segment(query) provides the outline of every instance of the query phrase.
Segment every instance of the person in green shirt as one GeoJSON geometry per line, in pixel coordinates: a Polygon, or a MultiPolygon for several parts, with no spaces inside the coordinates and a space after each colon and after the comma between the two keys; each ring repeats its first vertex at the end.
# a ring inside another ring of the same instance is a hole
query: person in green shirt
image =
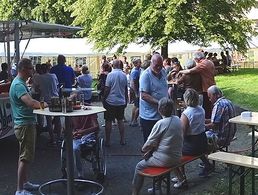
{"type": "MultiPolygon", "coordinates": [[[[22,58],[18,64],[18,74],[13,81],[11,85],[9,93],[13,116],[14,121],[14,125],[15,135],[19,142],[19,149],[18,172],[18,181],[17,190],[15,195],[31,195],[30,191],[39,189],[39,184],[33,184],[28,181],[28,174],[29,164],[33,161],[35,152],[35,145],[36,129],[35,125],[36,121],[35,117],[33,113],[33,109],[40,109],[40,102],[32,98],[29,92],[29,90],[26,84],[26,80],[32,76],[33,72],[33,67],[32,63],[30,59],[22,58]]],[[[48,107],[46,103],[44,103],[44,107],[48,107]]]]}

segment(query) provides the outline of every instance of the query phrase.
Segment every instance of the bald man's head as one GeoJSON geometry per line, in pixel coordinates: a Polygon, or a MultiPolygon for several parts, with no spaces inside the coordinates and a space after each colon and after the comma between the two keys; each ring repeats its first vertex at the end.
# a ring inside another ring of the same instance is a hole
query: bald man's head
{"type": "Polygon", "coordinates": [[[121,63],[120,60],[116,59],[114,60],[113,61],[113,68],[118,69],[121,67],[121,63]]]}
{"type": "Polygon", "coordinates": [[[153,70],[156,74],[160,73],[161,69],[162,71],[163,65],[163,57],[159,54],[154,54],[151,59],[151,66],[152,72],[153,70]]]}

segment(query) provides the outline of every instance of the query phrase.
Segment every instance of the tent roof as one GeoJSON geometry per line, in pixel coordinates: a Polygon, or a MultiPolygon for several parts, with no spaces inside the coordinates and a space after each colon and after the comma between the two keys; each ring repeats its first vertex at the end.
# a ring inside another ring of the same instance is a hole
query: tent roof
{"type": "Polygon", "coordinates": [[[9,36],[9,40],[12,41],[14,40],[15,25],[16,23],[18,24],[21,36],[20,39],[40,38],[47,37],[67,37],[72,35],[78,31],[82,30],[82,28],[78,27],[74,27],[57,24],[52,24],[35,21],[0,21],[0,42],[5,42],[7,39],[8,34],[9,36]]]}
{"type": "MultiPolygon", "coordinates": [[[[58,54],[62,54],[68,56],[84,56],[108,54],[112,54],[116,52],[115,48],[109,51],[108,50],[100,52],[94,49],[93,44],[88,42],[86,38],[75,38],[71,39],[67,38],[39,38],[37,39],[31,39],[26,49],[27,40],[22,40],[20,43],[20,47],[21,55],[25,51],[24,56],[57,56],[58,54]]],[[[151,49],[149,45],[139,45],[132,43],[128,47],[125,51],[127,53],[131,53],[140,54],[149,53],[151,49]]],[[[4,43],[0,43],[0,57],[5,55],[4,47],[4,43]]],[[[14,50],[13,46],[9,50],[13,56],[14,50]]],[[[14,42],[9,43],[14,45],[14,42]]]]}

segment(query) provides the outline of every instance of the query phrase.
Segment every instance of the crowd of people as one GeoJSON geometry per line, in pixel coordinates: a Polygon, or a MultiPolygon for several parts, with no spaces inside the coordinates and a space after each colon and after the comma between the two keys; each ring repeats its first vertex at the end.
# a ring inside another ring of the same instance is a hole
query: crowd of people
{"type": "MultiPolygon", "coordinates": [[[[151,157],[141,161],[137,164],[133,181],[133,190],[132,194],[138,194],[143,183],[143,178],[138,172],[147,166],[172,166],[179,162],[181,155],[198,155],[206,153],[208,149],[208,139],[216,139],[216,143],[219,148],[227,147],[233,138],[236,130],[235,125],[229,124],[228,120],[235,116],[234,108],[231,102],[223,97],[221,90],[217,87],[215,81],[216,67],[213,55],[209,54],[208,56],[202,51],[198,51],[193,54],[193,59],[189,59],[185,66],[185,71],[176,57],[164,59],[156,52],[142,63],[140,59],[133,59],[131,66],[125,65],[122,61],[115,59],[109,63],[103,57],[102,71],[99,83],[103,83],[101,89],[103,89],[103,104],[107,111],[105,117],[107,125],[105,129],[106,135],[107,147],[111,144],[110,134],[111,130],[111,120],[118,120],[121,139],[120,143],[122,143],[125,137],[123,120],[124,112],[127,103],[133,102],[132,115],[129,126],[134,127],[140,127],[142,131],[144,144],[141,151],[146,154],[152,151],[151,157]],[[175,105],[178,100],[183,100],[185,104],[185,108],[183,112],[180,116],[175,116],[175,105]],[[123,99],[119,102],[114,100],[107,103],[107,98],[118,97],[123,99]],[[112,76],[118,71],[120,76],[112,76]],[[104,73],[105,76],[104,81],[101,78],[104,73]],[[105,80],[111,78],[112,82],[105,80]],[[168,122],[171,117],[173,122],[168,122]],[[125,85],[127,76],[127,86],[125,85]],[[111,118],[106,116],[114,116],[111,118]]],[[[176,177],[172,179],[175,188],[180,188],[187,185],[186,173],[183,166],[175,170],[176,177]]],[[[206,177],[214,170],[214,166],[210,163],[206,157],[202,156],[200,165],[202,169],[199,175],[201,177],[206,177]]]]}
{"type": "MultiPolygon", "coordinates": [[[[111,134],[112,122],[117,122],[120,135],[120,145],[126,145],[126,135],[124,123],[124,113],[128,103],[132,103],[133,107],[129,124],[131,128],[140,127],[143,134],[143,146],[141,151],[145,154],[151,152],[151,156],[139,162],[136,166],[133,180],[132,195],[139,194],[144,178],[137,173],[147,166],[172,166],[178,164],[182,155],[198,155],[207,152],[207,139],[215,137],[220,148],[228,146],[233,138],[236,129],[234,125],[228,123],[228,119],[235,116],[234,107],[230,101],[224,98],[221,90],[217,87],[214,79],[216,72],[216,54],[206,56],[203,51],[198,51],[193,54],[193,59],[188,59],[184,70],[176,57],[163,59],[161,55],[155,52],[151,55],[147,55],[143,62],[139,59],[133,59],[131,65],[124,56],[120,61],[115,54],[111,62],[104,55],[101,59],[101,70],[98,76],[97,87],[103,106],[107,110],[104,114],[105,124],[105,146],[109,148],[112,144],[111,134]],[[185,108],[183,112],[177,116],[176,109],[178,101],[184,101],[185,108]]],[[[33,67],[30,59],[22,59],[18,65],[18,74],[12,82],[10,90],[10,98],[13,112],[16,136],[20,144],[20,154],[18,166],[18,183],[16,195],[25,194],[30,194],[29,190],[35,189],[40,186],[28,182],[28,164],[34,159],[36,123],[32,110],[40,107],[40,100],[44,100],[45,107],[50,104],[51,96],[60,96],[60,88],[70,88],[77,86],[84,88],[91,88],[93,79],[87,66],[77,67],[76,71],[66,65],[66,57],[60,54],[57,59],[57,65],[53,66],[48,62],[36,65],[36,70],[33,76],[33,67]],[[31,85],[32,96],[28,88],[27,84],[31,85]]],[[[78,152],[81,144],[80,138],[94,131],[98,131],[99,127],[95,116],[74,118],[74,151],[78,176],[82,177],[78,152]]],[[[61,139],[61,123],[59,117],[47,117],[46,121],[49,134],[49,144],[56,145],[61,139]]],[[[187,185],[186,173],[183,166],[175,170],[175,176],[172,180],[176,189],[187,185]]],[[[201,158],[203,167],[199,175],[204,178],[215,169],[205,156],[201,158]]],[[[92,104],[92,92],[87,90],[82,92],[84,103],[92,104]]],[[[37,117],[37,125],[42,126],[42,118],[37,117]]],[[[73,99],[79,94],[72,94],[73,99]]]]}

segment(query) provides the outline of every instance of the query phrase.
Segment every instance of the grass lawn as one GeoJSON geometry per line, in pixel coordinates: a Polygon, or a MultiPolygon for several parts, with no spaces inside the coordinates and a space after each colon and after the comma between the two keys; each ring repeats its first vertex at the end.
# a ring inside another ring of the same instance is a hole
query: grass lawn
{"type": "MultiPolygon", "coordinates": [[[[235,104],[242,108],[247,109],[251,111],[258,111],[258,100],[257,102],[258,94],[258,69],[241,69],[238,71],[226,74],[216,76],[216,84],[221,88],[223,92],[225,97],[229,99],[235,104]]],[[[223,178],[216,183],[214,187],[209,194],[227,194],[228,186],[227,182],[227,178],[223,178]]],[[[251,177],[249,172],[246,178],[245,187],[245,194],[251,194],[251,177]]],[[[235,177],[236,181],[233,185],[233,194],[239,194],[239,177],[235,177]]],[[[258,185],[258,181],[256,179],[256,186],[258,185]]],[[[241,128],[247,128],[246,126],[241,128]]]]}
{"type": "Polygon", "coordinates": [[[241,70],[230,73],[216,76],[216,85],[221,88],[223,92],[225,97],[229,99],[235,104],[243,108],[247,109],[251,111],[258,111],[258,100],[257,102],[258,94],[258,69],[239,69],[241,70]]]}

